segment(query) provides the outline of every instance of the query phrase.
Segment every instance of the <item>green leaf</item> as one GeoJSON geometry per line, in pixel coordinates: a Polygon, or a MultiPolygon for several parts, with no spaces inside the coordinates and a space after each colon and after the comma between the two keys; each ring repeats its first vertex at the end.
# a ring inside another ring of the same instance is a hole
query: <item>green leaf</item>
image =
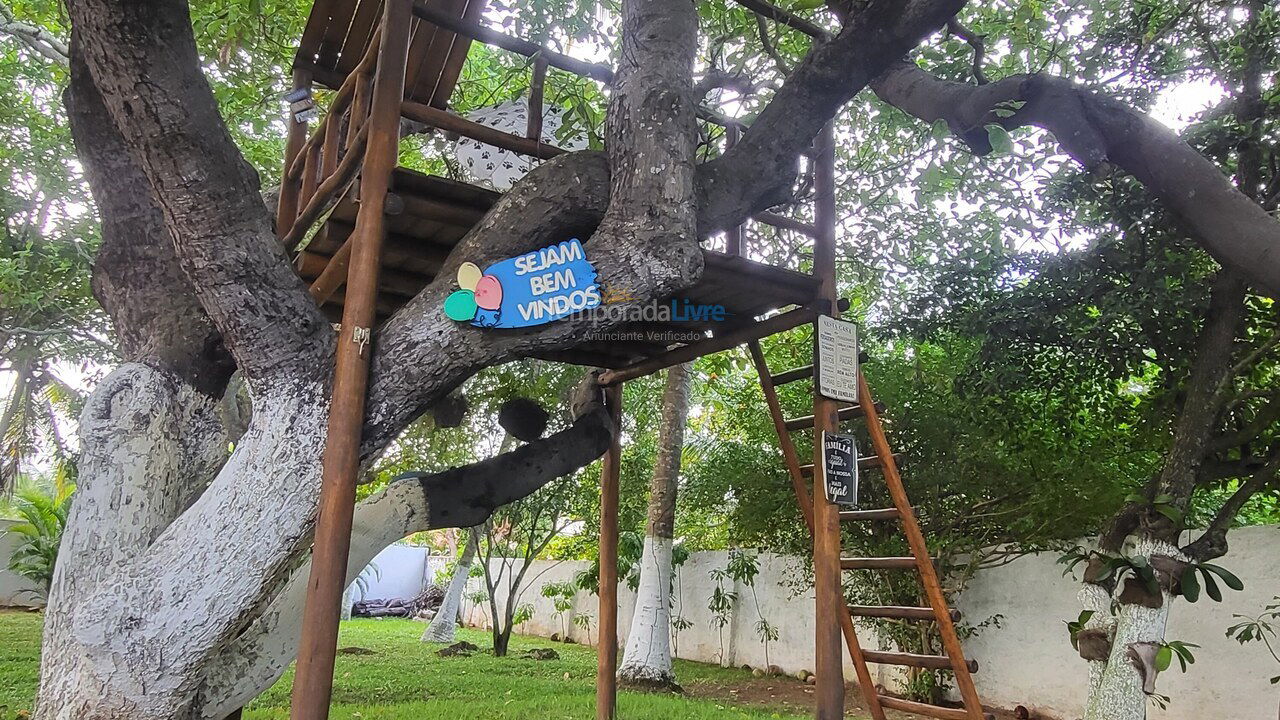
{"type": "Polygon", "coordinates": [[[1202,568],[1201,571],[1204,582],[1204,588],[1209,597],[1216,602],[1222,602],[1222,593],[1210,572],[1202,568]]]}
{"type": "Polygon", "coordinates": [[[934,139],[940,140],[944,140],[951,135],[950,127],[945,119],[941,118],[935,120],[931,128],[931,134],[934,139]]]}
{"type": "Polygon", "coordinates": [[[1217,565],[1202,562],[1201,567],[1218,575],[1229,588],[1236,591],[1242,591],[1244,588],[1244,584],[1239,578],[1229,571],[1217,565]]]}
{"type": "Polygon", "coordinates": [[[1167,671],[1171,664],[1173,656],[1172,648],[1168,645],[1163,645],[1158,650],[1155,657],[1155,665],[1157,670],[1161,672],[1167,671]]]}
{"type": "Polygon", "coordinates": [[[1188,603],[1195,603],[1199,599],[1200,593],[1200,584],[1196,576],[1196,568],[1192,566],[1188,566],[1183,572],[1180,579],[1182,595],[1188,603]]]}
{"type": "Polygon", "coordinates": [[[993,123],[986,126],[988,139],[994,153],[999,154],[1010,154],[1013,149],[1013,145],[1012,140],[1008,132],[1001,126],[993,123]]]}

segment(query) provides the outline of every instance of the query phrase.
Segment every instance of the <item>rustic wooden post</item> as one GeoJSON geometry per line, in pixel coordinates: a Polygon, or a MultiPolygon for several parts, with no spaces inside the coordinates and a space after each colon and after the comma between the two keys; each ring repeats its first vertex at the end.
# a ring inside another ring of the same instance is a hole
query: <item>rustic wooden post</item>
{"type": "MultiPolygon", "coordinates": [[[[314,195],[319,183],[319,173],[321,161],[322,141],[313,143],[307,147],[302,173],[301,186],[298,207],[304,209],[314,195]]],[[[328,123],[322,122],[319,132],[324,133],[328,123]]]]}
{"type": "MultiPolygon", "coordinates": [[[[286,118],[288,125],[285,153],[278,198],[276,229],[277,238],[283,238],[290,230],[298,212],[300,183],[289,180],[289,170],[307,139],[309,126],[308,122],[296,122],[291,107],[286,118]]],[[[293,69],[293,90],[310,89],[312,80],[310,70],[293,69]]]]}
{"type": "MultiPolygon", "coordinates": [[[[821,481],[823,462],[822,432],[838,432],[838,406],[836,401],[824,397],[817,392],[815,379],[814,408],[814,456],[813,522],[815,589],[815,676],[815,719],[820,720],[841,720],[844,716],[844,686],[840,618],[843,597],[840,566],[841,536],[838,507],[827,499],[821,481]]],[[[820,298],[830,302],[830,315],[838,316],[835,255],[834,145],[833,127],[829,121],[818,136],[815,163],[815,224],[819,232],[814,245],[814,273],[820,280],[820,298]]]]}
{"type": "Polygon", "coordinates": [[[326,442],[322,458],[322,486],[291,706],[291,720],[327,720],[331,696],[341,600],[345,586],[365,402],[381,252],[384,236],[383,206],[398,153],[400,112],[411,21],[412,0],[386,0],[382,22],[382,45],[379,52],[360,196],[361,204],[353,239],[354,243],[341,328],[338,334],[337,357],[326,442]]]}
{"type": "MultiPolygon", "coordinates": [[[[726,253],[733,256],[742,255],[744,250],[744,224],[739,224],[725,231],[726,245],[726,253]]],[[[725,127],[725,136],[726,150],[735,146],[741,138],[741,128],[734,124],[730,124],[725,127]]]]}
{"type": "Polygon", "coordinates": [[[543,123],[545,80],[548,67],[548,63],[542,53],[538,53],[534,58],[534,62],[530,86],[530,93],[528,101],[527,137],[536,141],[541,142],[543,123]]]}
{"type": "Polygon", "coordinates": [[[621,427],[623,384],[619,383],[605,388],[606,403],[614,426],[613,440],[602,462],[599,553],[598,624],[596,696],[596,720],[613,720],[616,708],[617,656],[618,516],[621,451],[621,427]]]}

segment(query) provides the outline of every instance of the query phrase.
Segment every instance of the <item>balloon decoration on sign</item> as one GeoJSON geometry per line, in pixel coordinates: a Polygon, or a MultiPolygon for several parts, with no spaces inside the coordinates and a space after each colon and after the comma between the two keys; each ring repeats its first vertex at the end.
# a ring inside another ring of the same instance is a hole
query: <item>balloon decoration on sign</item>
{"type": "Polygon", "coordinates": [[[479,309],[494,311],[500,306],[502,291],[500,283],[497,278],[483,275],[479,267],[470,262],[465,262],[458,269],[457,278],[460,289],[449,295],[445,300],[444,309],[447,316],[456,321],[469,321],[475,318],[479,309]]]}

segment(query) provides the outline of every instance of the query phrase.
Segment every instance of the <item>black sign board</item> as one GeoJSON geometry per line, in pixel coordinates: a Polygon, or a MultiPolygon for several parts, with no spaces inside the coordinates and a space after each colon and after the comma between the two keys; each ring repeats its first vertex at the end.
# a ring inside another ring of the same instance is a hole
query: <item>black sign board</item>
{"type": "Polygon", "coordinates": [[[858,487],[857,452],[855,438],[849,435],[830,433],[824,431],[822,435],[823,449],[823,483],[827,500],[837,504],[853,507],[857,506],[858,487]]]}

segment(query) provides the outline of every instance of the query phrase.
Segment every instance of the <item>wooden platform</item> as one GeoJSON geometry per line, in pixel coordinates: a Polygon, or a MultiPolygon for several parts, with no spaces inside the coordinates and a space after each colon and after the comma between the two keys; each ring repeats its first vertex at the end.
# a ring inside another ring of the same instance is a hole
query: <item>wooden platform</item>
{"type": "MultiPolygon", "coordinates": [[[[631,323],[617,329],[630,335],[625,339],[589,343],[546,359],[616,369],[659,354],[688,341],[754,322],[755,318],[770,311],[814,302],[819,286],[814,276],[705,250],[706,270],[701,281],[674,300],[700,304],[725,306],[726,322],[631,323]]],[[[500,196],[484,188],[399,168],[393,176],[393,191],[403,204],[403,210],[387,217],[388,235],[381,272],[377,314],[382,321],[404,305],[434,278],[451,250],[500,196]]],[[[301,276],[309,282],[317,278],[353,229],[358,208],[350,192],[336,206],[329,219],[303,251],[298,254],[296,264],[301,276]]],[[[340,289],[324,307],[335,320],[340,317],[343,298],[340,289]]]]}
{"type": "MultiPolygon", "coordinates": [[[[309,70],[317,83],[336,89],[356,65],[370,44],[381,15],[382,0],[317,0],[309,17],[295,59],[295,68],[309,70]]],[[[471,39],[414,18],[406,68],[405,98],[441,109],[446,107],[471,45],[471,39]]],[[[431,0],[430,6],[455,17],[478,19],[487,5],[487,0],[431,0]]]]}

